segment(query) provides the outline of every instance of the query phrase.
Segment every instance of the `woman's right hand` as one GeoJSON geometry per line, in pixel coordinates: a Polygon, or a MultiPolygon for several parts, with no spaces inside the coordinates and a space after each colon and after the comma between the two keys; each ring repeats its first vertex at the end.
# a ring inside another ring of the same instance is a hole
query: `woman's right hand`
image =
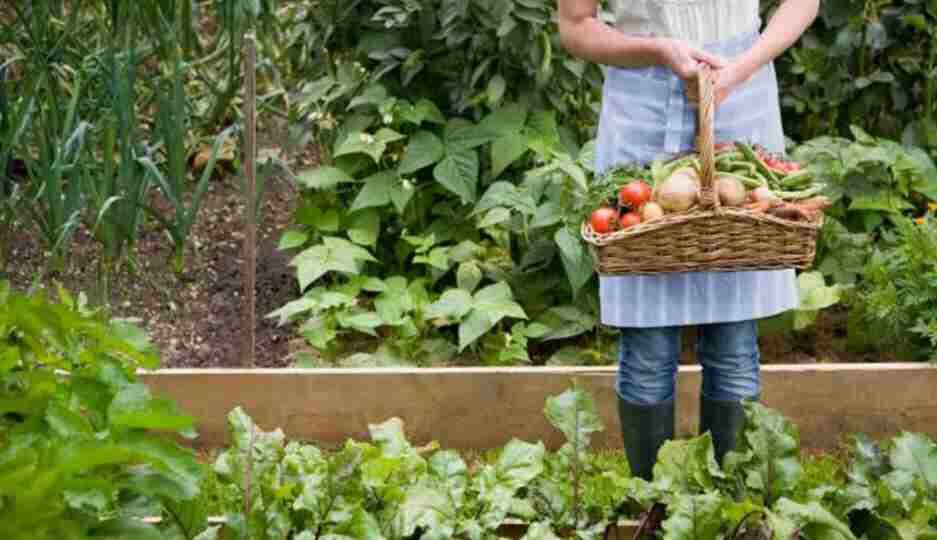
{"type": "Polygon", "coordinates": [[[684,41],[670,38],[663,38],[660,45],[661,64],[669,68],[684,81],[688,98],[692,102],[697,102],[699,97],[698,78],[699,67],[703,62],[715,69],[721,68],[728,64],[726,59],[699,49],[684,41]]]}

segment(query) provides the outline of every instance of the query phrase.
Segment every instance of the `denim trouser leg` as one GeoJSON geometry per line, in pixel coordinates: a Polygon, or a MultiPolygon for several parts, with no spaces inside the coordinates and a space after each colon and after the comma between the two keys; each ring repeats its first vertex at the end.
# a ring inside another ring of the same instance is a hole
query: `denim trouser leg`
{"type": "Polygon", "coordinates": [[[662,327],[658,328],[621,328],[617,388],[619,396],[628,403],[639,405],[651,405],[673,401],[681,348],[680,327],[662,327]]]}
{"type": "MultiPolygon", "coordinates": [[[[710,400],[737,401],[760,394],[760,359],[756,321],[737,322],[700,325],[697,353],[702,369],[702,395],[710,400]]],[[[617,388],[619,396],[629,403],[644,405],[663,403],[674,400],[675,385],[681,350],[680,327],[661,327],[657,328],[621,328],[617,388]]]]}
{"type": "Polygon", "coordinates": [[[738,322],[711,324],[700,327],[697,349],[697,355],[702,368],[702,397],[715,401],[738,401],[756,396],[761,392],[760,369],[760,356],[756,321],[742,321],[738,322]]]}

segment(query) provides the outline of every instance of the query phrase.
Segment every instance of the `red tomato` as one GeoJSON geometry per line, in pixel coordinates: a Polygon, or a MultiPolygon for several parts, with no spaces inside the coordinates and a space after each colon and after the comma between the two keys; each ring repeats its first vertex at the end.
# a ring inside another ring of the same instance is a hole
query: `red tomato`
{"type": "Polygon", "coordinates": [[[612,231],[616,226],[616,222],[617,214],[614,209],[607,207],[603,207],[593,211],[591,218],[591,228],[597,233],[602,234],[612,231]]]}
{"type": "Polygon", "coordinates": [[[636,210],[651,199],[652,195],[652,188],[646,183],[639,180],[633,180],[619,189],[619,202],[622,206],[626,206],[636,210]]]}
{"type": "Polygon", "coordinates": [[[622,229],[626,229],[634,225],[640,224],[642,220],[640,216],[637,212],[629,212],[622,215],[619,221],[620,225],[622,229]]]}

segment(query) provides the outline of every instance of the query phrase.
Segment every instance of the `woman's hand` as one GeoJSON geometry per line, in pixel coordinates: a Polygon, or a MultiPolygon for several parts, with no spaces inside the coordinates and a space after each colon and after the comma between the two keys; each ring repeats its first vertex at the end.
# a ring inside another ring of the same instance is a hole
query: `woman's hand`
{"type": "Polygon", "coordinates": [[[694,103],[698,102],[699,96],[698,75],[701,64],[707,64],[714,69],[721,69],[727,67],[727,61],[721,57],[694,47],[684,41],[664,38],[659,43],[660,64],[668,67],[679,77],[684,81],[688,100],[694,103]]]}
{"type": "Polygon", "coordinates": [[[738,62],[732,62],[714,71],[713,84],[713,90],[715,106],[720,106],[729,96],[733,92],[751,78],[753,74],[746,65],[738,62]]]}

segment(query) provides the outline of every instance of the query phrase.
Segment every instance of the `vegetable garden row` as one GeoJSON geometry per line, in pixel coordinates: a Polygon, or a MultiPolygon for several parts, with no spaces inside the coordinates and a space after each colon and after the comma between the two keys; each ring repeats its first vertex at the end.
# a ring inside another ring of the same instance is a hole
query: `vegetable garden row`
{"type": "MultiPolygon", "coordinates": [[[[59,298],[16,293],[2,286],[0,300],[0,534],[12,540],[64,538],[135,539],[483,539],[597,539],[635,529],[669,538],[858,538],[879,539],[932,538],[937,532],[937,451],[931,405],[924,404],[936,370],[905,365],[905,392],[871,392],[866,413],[884,405],[884,415],[863,418],[879,437],[838,429],[833,416],[808,401],[799,412],[792,397],[775,394],[781,383],[768,384],[767,395],[808,421],[811,409],[825,422],[804,427],[839,432],[843,445],[829,445],[827,453],[803,452],[799,427],[775,408],[759,404],[746,405],[747,421],[738,448],[717,464],[709,435],[688,434],[663,446],[651,482],[631,476],[623,455],[602,447],[603,430],[614,431],[595,396],[613,391],[609,379],[584,385],[567,375],[534,393],[530,384],[510,385],[510,392],[531,393],[526,409],[482,396],[494,415],[514,414],[518,423],[538,422],[551,431],[549,443],[534,435],[536,430],[505,432],[499,442],[471,450],[413,438],[411,426],[429,434],[419,414],[394,415],[395,403],[368,411],[354,402],[365,397],[344,392],[341,401],[319,387],[297,423],[286,408],[289,430],[254,422],[253,414],[276,419],[277,399],[296,394],[283,392],[296,378],[236,395],[262,381],[248,379],[239,386],[205,385],[205,378],[175,389],[195,405],[211,402],[214,390],[239,403],[225,413],[194,417],[165,396],[164,389],[177,387],[170,374],[149,374],[142,380],[136,370],[156,368],[159,360],[144,331],[130,322],[110,319],[64,293],[59,298]],[[322,443],[302,437],[303,425],[329,421],[340,406],[359,413],[367,432],[322,443]],[[224,418],[228,434],[220,448],[196,454],[189,444],[224,418]],[[930,433],[903,430],[917,416],[930,433]],[[884,430],[877,422],[894,417],[884,430]],[[322,402],[333,407],[317,414],[322,402]]],[[[485,405],[457,393],[449,397],[476,411],[446,421],[463,423],[461,430],[477,428],[485,405]]],[[[842,374],[833,369],[825,391],[845,391],[842,374]]],[[[877,376],[882,384],[898,382],[882,370],[877,376]]],[[[444,423],[434,418],[432,429],[445,433],[444,423]]]]}

